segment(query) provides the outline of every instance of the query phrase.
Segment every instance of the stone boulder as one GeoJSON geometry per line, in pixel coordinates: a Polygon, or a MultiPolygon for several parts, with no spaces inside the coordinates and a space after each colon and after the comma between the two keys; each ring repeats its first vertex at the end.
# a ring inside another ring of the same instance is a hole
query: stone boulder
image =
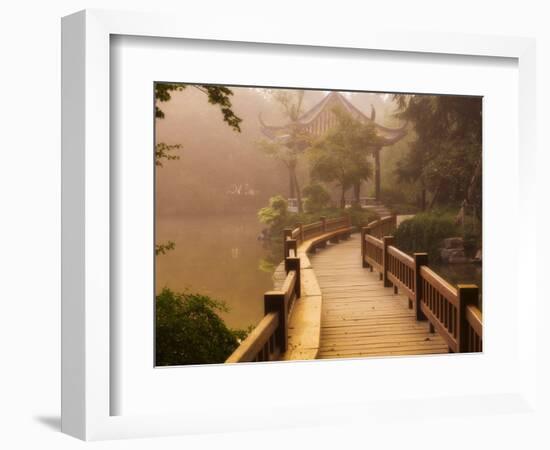
{"type": "Polygon", "coordinates": [[[463,249],[464,245],[464,241],[462,237],[450,237],[452,238],[447,238],[443,240],[443,248],[446,249],[463,249]]]}

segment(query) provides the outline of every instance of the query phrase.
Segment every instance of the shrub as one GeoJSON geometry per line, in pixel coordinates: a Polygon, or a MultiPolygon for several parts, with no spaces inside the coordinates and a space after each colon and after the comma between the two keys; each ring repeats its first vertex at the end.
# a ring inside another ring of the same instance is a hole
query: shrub
{"type": "Polygon", "coordinates": [[[329,192],[319,183],[315,183],[305,187],[302,192],[305,198],[304,207],[306,213],[314,213],[326,208],[330,205],[331,199],[329,192]]]}
{"type": "Polygon", "coordinates": [[[413,218],[405,220],[401,223],[395,233],[396,246],[402,250],[410,254],[417,252],[427,252],[431,261],[439,261],[440,257],[439,250],[442,240],[449,237],[457,236],[459,232],[458,227],[455,225],[454,214],[435,212],[417,214],[413,218]]]}
{"type": "Polygon", "coordinates": [[[367,225],[368,223],[378,219],[379,217],[377,213],[371,210],[367,210],[357,206],[353,206],[345,211],[351,216],[351,222],[353,226],[359,228],[367,225]]]}
{"type": "Polygon", "coordinates": [[[223,363],[239,345],[239,341],[246,336],[246,331],[229,329],[217,313],[229,310],[223,302],[214,300],[207,296],[185,292],[176,293],[166,288],[156,298],[156,364],[160,366],[195,364],[223,363]]]}

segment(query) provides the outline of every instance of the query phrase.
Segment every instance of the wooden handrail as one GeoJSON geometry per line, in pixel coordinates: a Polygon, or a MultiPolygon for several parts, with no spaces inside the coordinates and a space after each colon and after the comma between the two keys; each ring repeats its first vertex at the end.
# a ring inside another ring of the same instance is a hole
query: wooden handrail
{"type": "Polygon", "coordinates": [[[248,362],[255,361],[260,354],[263,360],[268,360],[273,357],[278,358],[279,350],[275,344],[275,331],[279,324],[279,317],[277,313],[273,312],[266,315],[226,361],[226,363],[248,362]],[[267,348],[267,353],[263,354],[265,348],[267,348]]]}
{"type": "Polygon", "coordinates": [[[295,301],[301,294],[300,261],[299,257],[285,257],[285,266],[287,275],[280,290],[265,292],[264,297],[264,306],[265,316],[248,336],[227,359],[225,363],[233,363],[259,361],[270,361],[277,360],[281,354],[287,350],[288,340],[288,319],[295,301]]]}
{"type": "Polygon", "coordinates": [[[397,216],[393,215],[391,216],[386,216],[377,220],[371,222],[366,226],[369,230],[369,234],[375,237],[380,238],[387,236],[392,235],[397,227],[397,216]]]}
{"type": "Polygon", "coordinates": [[[377,270],[386,287],[393,286],[395,294],[400,290],[409,298],[409,308],[415,308],[417,320],[428,320],[431,332],[437,331],[446,342],[452,352],[482,352],[482,312],[477,308],[478,288],[474,285],[459,285],[457,289],[428,267],[428,255],[424,253],[415,253],[413,258],[393,245],[393,236],[375,236],[372,232],[381,232],[394,226],[394,216],[378,220],[361,229],[361,250],[363,267],[377,270]]]}
{"type": "Polygon", "coordinates": [[[415,259],[393,246],[388,246],[387,251],[388,264],[387,271],[387,277],[394,287],[394,293],[397,293],[399,288],[406,293],[409,299],[409,308],[412,308],[416,300],[415,295],[415,259]]]}
{"type": "Polygon", "coordinates": [[[463,340],[463,352],[482,352],[482,315],[480,310],[476,306],[468,305],[465,311],[466,321],[463,340]]]}
{"type": "Polygon", "coordinates": [[[288,340],[288,322],[294,303],[301,295],[300,259],[298,255],[298,244],[310,239],[309,250],[325,245],[328,240],[335,242],[341,237],[349,237],[352,230],[349,216],[328,219],[321,217],[319,221],[308,224],[299,224],[294,228],[284,228],[283,235],[284,264],[287,275],[280,289],[275,291],[269,291],[264,294],[264,306],[265,316],[254,329],[225,362],[229,363],[259,361],[270,361],[276,359],[287,350],[288,340]]]}

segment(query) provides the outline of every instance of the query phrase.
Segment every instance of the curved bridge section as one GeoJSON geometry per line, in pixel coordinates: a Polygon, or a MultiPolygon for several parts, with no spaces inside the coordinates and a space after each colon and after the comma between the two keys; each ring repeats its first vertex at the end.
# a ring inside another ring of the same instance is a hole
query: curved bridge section
{"type": "Polygon", "coordinates": [[[368,271],[359,263],[361,258],[360,238],[356,233],[347,241],[336,246],[332,246],[324,251],[311,257],[311,262],[315,270],[323,296],[319,358],[330,358],[430,354],[448,352],[447,343],[437,334],[431,333],[427,321],[415,321],[415,311],[409,308],[408,296],[394,293],[393,287],[385,287],[379,279],[378,273],[368,271]]]}
{"type": "Polygon", "coordinates": [[[482,313],[477,306],[479,289],[473,285],[453,286],[428,267],[428,255],[424,253],[406,254],[396,247],[392,236],[397,224],[395,216],[385,217],[361,228],[361,234],[351,235],[354,230],[348,217],[322,219],[318,222],[284,230],[284,275],[276,285],[276,290],[267,292],[264,297],[265,317],[227,360],[228,363],[257,361],[300,360],[327,358],[431,354],[453,352],[481,352],[483,347],[482,313]]]}

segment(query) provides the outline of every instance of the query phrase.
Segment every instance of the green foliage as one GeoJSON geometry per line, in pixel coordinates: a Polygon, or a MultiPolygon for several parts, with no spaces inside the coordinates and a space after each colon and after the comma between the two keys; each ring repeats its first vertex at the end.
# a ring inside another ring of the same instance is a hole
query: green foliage
{"type": "Polygon", "coordinates": [[[308,133],[299,125],[298,120],[302,112],[302,108],[305,91],[301,90],[291,90],[267,89],[266,91],[282,108],[285,115],[290,121],[290,130],[288,134],[284,136],[280,136],[274,140],[262,140],[258,142],[258,148],[267,155],[282,162],[288,170],[289,178],[289,198],[297,198],[299,212],[302,212],[302,203],[301,192],[296,171],[299,159],[302,155],[305,149],[311,145],[311,139],[308,133]]]}
{"type": "Polygon", "coordinates": [[[367,159],[367,149],[375,146],[378,139],[372,123],[364,124],[356,120],[349,114],[335,107],[333,111],[338,123],[321,138],[315,142],[308,152],[311,165],[311,175],[313,179],[329,183],[337,182],[341,189],[341,207],[344,207],[345,192],[356,183],[370,179],[372,175],[372,165],[367,159]]]}
{"type": "Polygon", "coordinates": [[[161,366],[195,364],[223,363],[238,346],[240,341],[246,337],[247,332],[243,330],[230,330],[217,313],[228,311],[224,303],[199,294],[186,293],[176,293],[166,288],[156,297],[156,332],[155,336],[156,350],[156,365],[161,366]]]}
{"type": "Polygon", "coordinates": [[[439,261],[439,250],[443,239],[460,235],[459,230],[455,222],[455,215],[451,213],[441,212],[437,212],[422,213],[415,215],[413,218],[403,221],[395,232],[396,246],[407,253],[412,254],[415,252],[427,252],[431,261],[439,261]]]}
{"type": "Polygon", "coordinates": [[[371,210],[367,210],[357,206],[353,206],[345,211],[350,215],[352,225],[357,228],[365,226],[370,222],[371,222],[380,218],[377,213],[371,210]]]}
{"type": "Polygon", "coordinates": [[[318,183],[314,183],[309,185],[304,188],[302,192],[305,198],[305,209],[306,213],[314,213],[326,208],[331,204],[331,198],[329,193],[324,186],[318,183]]]}
{"type": "Polygon", "coordinates": [[[402,186],[395,187],[394,186],[381,189],[380,198],[381,202],[395,214],[415,214],[420,211],[418,200],[414,197],[412,185],[407,190],[402,186]]]}
{"type": "MultiPolygon", "coordinates": [[[[319,221],[321,217],[332,218],[343,216],[343,211],[338,208],[326,208],[304,213],[292,213],[287,211],[286,206],[286,201],[281,195],[270,198],[270,205],[261,209],[258,213],[258,217],[261,222],[270,226],[269,235],[272,243],[276,245],[281,242],[284,228],[294,228],[298,223],[307,224],[319,221]]],[[[350,214],[353,226],[360,227],[378,218],[378,216],[374,211],[362,209],[358,207],[353,207],[345,210],[345,214],[350,214]]],[[[280,254],[275,260],[271,261],[272,265],[276,262],[280,261],[280,254]]],[[[261,267],[268,268],[268,263],[261,263],[261,267]]]]}
{"type": "Polygon", "coordinates": [[[407,155],[397,163],[396,173],[401,181],[420,182],[421,187],[431,193],[431,205],[460,204],[465,198],[481,212],[481,157],[482,115],[481,98],[477,97],[406,95],[399,94],[394,97],[400,108],[397,116],[414,124],[416,139],[410,143],[407,155]]]}
{"type": "Polygon", "coordinates": [[[155,248],[155,255],[157,256],[166,254],[167,251],[174,250],[175,248],[175,242],[173,241],[169,241],[161,244],[157,244],[155,248]]]}
{"type": "Polygon", "coordinates": [[[269,206],[260,209],[258,213],[258,217],[261,223],[272,226],[270,228],[279,228],[285,223],[288,214],[287,207],[287,202],[285,198],[280,195],[276,195],[278,196],[271,197],[269,202],[269,206]]]}
{"type": "Polygon", "coordinates": [[[163,167],[162,161],[163,159],[168,160],[178,160],[181,158],[177,155],[170,154],[174,150],[180,149],[182,146],[179,144],[170,145],[162,142],[155,145],[155,165],[159,167],[163,167]]]}
{"type": "MultiPolygon", "coordinates": [[[[234,114],[232,108],[232,104],[230,98],[233,94],[232,90],[225,86],[213,85],[190,85],[206,94],[208,98],[208,102],[214,105],[218,105],[223,115],[223,120],[232,128],[237,132],[241,132],[240,124],[243,120],[234,114]]],[[[155,117],[161,119],[165,117],[164,112],[159,108],[158,103],[163,102],[168,102],[171,98],[171,92],[178,91],[183,91],[189,85],[172,83],[154,83],[156,105],[155,106],[155,117]]]]}

